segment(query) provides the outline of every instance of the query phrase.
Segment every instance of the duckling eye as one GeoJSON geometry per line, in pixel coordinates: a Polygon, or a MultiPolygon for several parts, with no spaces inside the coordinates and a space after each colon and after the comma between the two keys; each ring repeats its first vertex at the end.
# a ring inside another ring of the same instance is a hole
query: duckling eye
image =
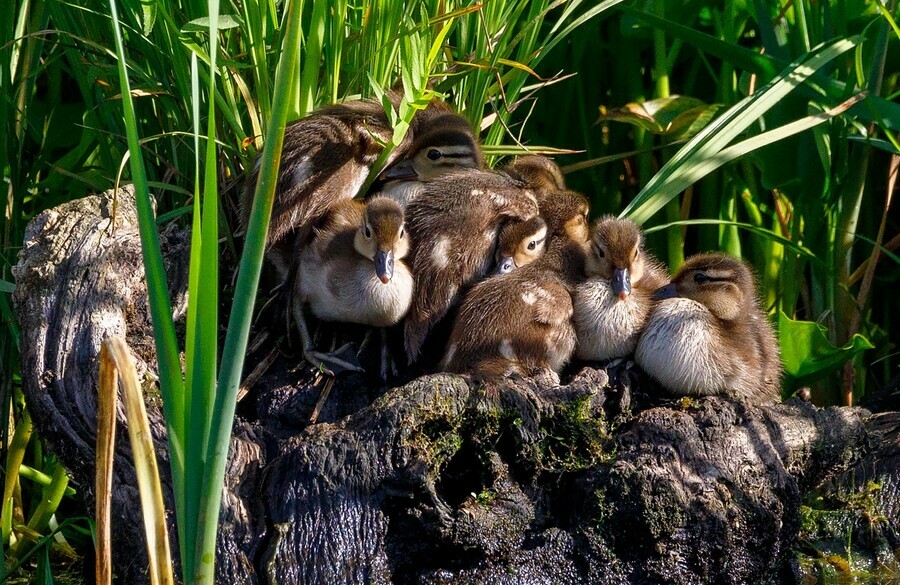
{"type": "Polygon", "coordinates": [[[529,242],[528,247],[527,245],[528,250],[534,250],[536,247],[536,242],[537,241],[533,240],[529,242]]]}
{"type": "Polygon", "coordinates": [[[426,155],[429,160],[436,161],[442,157],[442,155],[440,151],[436,149],[432,149],[428,151],[426,155]]]}
{"type": "Polygon", "coordinates": [[[694,279],[695,283],[699,284],[703,284],[709,281],[711,279],[704,273],[699,273],[695,274],[694,279]]]}
{"type": "Polygon", "coordinates": [[[598,257],[603,258],[605,257],[605,253],[603,249],[602,248],[598,246],[596,249],[596,250],[598,257]]]}
{"type": "Polygon", "coordinates": [[[364,234],[366,238],[371,238],[371,231],[368,225],[366,225],[364,229],[364,234]]]}
{"type": "Polygon", "coordinates": [[[400,229],[399,238],[401,239],[404,237],[405,233],[404,227],[400,229]]]}

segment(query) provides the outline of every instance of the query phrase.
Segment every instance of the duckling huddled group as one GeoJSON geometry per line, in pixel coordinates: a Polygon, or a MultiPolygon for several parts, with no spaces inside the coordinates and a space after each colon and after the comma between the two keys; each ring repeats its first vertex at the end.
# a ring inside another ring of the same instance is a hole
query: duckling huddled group
{"type": "MultiPolygon", "coordinates": [[[[365,200],[355,198],[392,131],[380,102],[359,100],[324,108],[288,126],[266,254],[291,296],[289,303],[301,334],[305,359],[327,372],[360,368],[356,359],[315,351],[304,311],[321,320],[359,324],[381,329],[381,378],[397,371],[386,340],[389,327],[402,332],[407,364],[422,364],[439,357],[439,369],[485,380],[512,375],[557,377],[570,360],[605,361],[631,356],[660,385],[675,395],[725,394],[759,404],[778,400],[781,365],[776,339],[756,296],[753,278],[744,262],[718,252],[689,258],[670,282],[668,271],[645,250],[641,229],[630,221],[606,216],[589,225],[587,198],[566,188],[560,168],[543,156],[527,155],[498,170],[486,169],[472,127],[445,104],[436,100],[416,114],[403,141],[394,149],[375,189],[365,200]]],[[[399,94],[387,93],[396,106],[399,94]]]]}

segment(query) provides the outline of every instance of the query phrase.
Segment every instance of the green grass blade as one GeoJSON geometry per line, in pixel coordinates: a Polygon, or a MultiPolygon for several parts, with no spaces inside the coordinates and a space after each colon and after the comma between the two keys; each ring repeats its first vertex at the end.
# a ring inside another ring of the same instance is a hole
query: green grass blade
{"type": "MultiPolygon", "coordinates": [[[[736,158],[738,150],[726,151],[727,144],[748,128],[817,70],[836,57],[854,46],[854,42],[849,40],[839,40],[811,56],[807,55],[755,94],[740,101],[707,126],[675,154],[646,185],[619,216],[630,218],[638,223],[643,223],[687,187],[727,161],[720,159],[723,151],[736,158]]],[[[766,133],[771,143],[777,135],[766,133]]]]}
{"type": "Polygon", "coordinates": [[[305,55],[299,88],[299,116],[304,116],[313,110],[316,103],[318,85],[321,66],[321,57],[323,48],[328,17],[328,11],[330,4],[329,0],[314,0],[310,27],[304,45],[305,55]]]}
{"type": "Polygon", "coordinates": [[[176,505],[176,513],[179,518],[183,517],[184,463],[184,386],[166,277],[163,265],[158,233],[152,207],[138,134],[137,122],[130,87],[123,43],[115,0],[110,0],[110,6],[115,44],[124,118],[126,127],[132,179],[134,185],[141,243],[157,355],[159,382],[167,428],[176,505]]]}
{"type": "Polygon", "coordinates": [[[645,229],[643,232],[648,234],[668,229],[674,227],[708,225],[732,226],[741,229],[770,241],[776,242],[817,264],[824,265],[821,261],[810,249],[787,238],[785,238],[765,228],[751,224],[717,219],[696,219],[692,220],[682,220],[654,226],[645,229]]]}
{"type": "MultiPolygon", "coordinates": [[[[191,244],[186,332],[185,337],[185,418],[186,430],[185,445],[186,459],[190,460],[195,449],[193,435],[190,424],[193,416],[193,377],[202,375],[202,365],[199,360],[198,337],[201,333],[198,323],[199,303],[194,300],[200,298],[199,284],[202,256],[202,245],[200,155],[200,92],[197,53],[192,53],[191,63],[193,128],[195,169],[194,194],[192,208],[191,244]]],[[[196,472],[200,465],[188,466],[185,471],[185,514],[177,520],[180,531],[179,543],[184,574],[189,574],[193,565],[194,547],[190,535],[196,534],[197,512],[199,505],[199,487],[195,487],[194,483],[202,482],[202,470],[198,476],[196,472]]]]}
{"type": "Polygon", "coordinates": [[[259,178],[252,206],[243,255],[240,262],[233,304],[224,345],[222,363],[215,398],[208,448],[208,461],[204,477],[197,548],[200,553],[197,557],[194,582],[213,585],[215,572],[215,543],[226,466],[237,396],[262,264],[267,230],[271,213],[283,144],[284,132],[291,106],[291,95],[297,67],[301,31],[299,25],[299,0],[292,0],[286,12],[286,30],[276,74],[272,113],[268,126],[265,146],[260,163],[259,178]]]}

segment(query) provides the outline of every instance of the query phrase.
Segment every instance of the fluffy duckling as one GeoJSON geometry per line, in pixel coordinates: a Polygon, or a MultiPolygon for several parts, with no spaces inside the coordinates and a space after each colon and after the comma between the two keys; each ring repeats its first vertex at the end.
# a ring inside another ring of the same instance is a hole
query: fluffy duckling
{"type": "MultiPolygon", "coordinates": [[[[388,198],[376,197],[365,202],[349,199],[336,202],[316,223],[300,253],[298,273],[294,283],[293,312],[302,332],[305,358],[313,364],[324,367],[328,362],[346,368],[348,363],[313,351],[311,338],[303,316],[302,306],[308,306],[313,315],[322,320],[360,324],[384,329],[399,322],[409,309],[413,294],[413,276],[403,261],[410,248],[409,238],[406,234],[403,211],[398,203],[388,198]]],[[[382,376],[386,377],[387,359],[382,346],[382,376]]],[[[359,369],[354,363],[350,369],[359,369]]]]}
{"type": "Polygon", "coordinates": [[[407,226],[415,246],[411,255],[411,264],[415,280],[414,299],[404,325],[405,346],[409,363],[413,363],[418,359],[428,334],[456,303],[461,289],[484,278],[493,265],[498,234],[502,225],[513,220],[525,221],[538,215],[538,207],[532,191],[503,173],[489,171],[461,170],[443,175],[423,185],[421,195],[410,202],[407,211],[407,226]]]}
{"type": "MultiPolygon", "coordinates": [[[[381,104],[374,100],[355,100],[322,108],[288,126],[285,132],[284,146],[267,240],[270,252],[267,256],[282,277],[286,279],[295,248],[293,241],[277,245],[291,234],[297,234],[297,239],[302,242],[313,223],[325,213],[335,201],[353,198],[365,182],[386,141],[391,138],[393,131],[381,104]]],[[[452,168],[481,167],[482,161],[471,126],[442,102],[433,101],[424,109],[417,112],[404,139],[391,153],[386,172],[389,178],[415,177],[418,173],[431,177],[452,168]],[[391,165],[409,158],[419,161],[409,172],[405,169],[392,173],[391,165]]],[[[241,206],[241,218],[245,227],[249,218],[258,165],[250,172],[241,206]]],[[[400,94],[394,91],[387,93],[395,105],[399,103],[400,94]]]]}
{"type": "Polygon", "coordinates": [[[499,236],[496,258],[496,274],[504,274],[531,263],[543,254],[546,246],[547,229],[546,222],[538,216],[525,221],[512,221],[503,226],[499,236]]]}
{"type": "Polygon", "coordinates": [[[778,344],[772,328],[758,303],[752,273],[742,261],[721,253],[706,253],[689,258],[667,288],[661,290],[661,297],[678,296],[659,302],[652,312],[644,332],[638,342],[635,354],[636,362],[663,386],[676,395],[702,395],[725,394],[757,404],[771,403],[779,400],[781,364],[778,344]]]}
{"type": "Polygon", "coordinates": [[[406,158],[388,168],[379,177],[384,183],[377,195],[393,198],[404,208],[421,193],[423,184],[447,172],[461,168],[471,168],[480,169],[485,165],[471,128],[466,119],[454,113],[448,112],[443,114],[419,115],[413,120],[418,122],[413,128],[414,138],[406,158]]]}
{"type": "Polygon", "coordinates": [[[638,226],[630,221],[607,216],[596,221],[593,226],[590,248],[585,261],[586,280],[576,286],[573,296],[575,326],[578,339],[576,355],[579,359],[595,361],[619,358],[633,353],[639,337],[653,304],[653,293],[669,281],[666,272],[645,249],[641,232],[638,226]]]}
{"type": "Polygon", "coordinates": [[[525,183],[536,192],[539,198],[545,194],[565,190],[566,188],[562,172],[555,162],[545,156],[537,155],[526,155],[518,158],[501,169],[512,177],[525,183]]]}
{"type": "Polygon", "coordinates": [[[554,204],[540,210],[547,224],[551,239],[548,249],[542,257],[524,267],[505,275],[492,278],[477,284],[467,295],[461,306],[441,365],[445,371],[472,375],[479,379],[490,379],[516,374],[523,376],[546,375],[558,380],[558,374],[571,357],[577,341],[572,320],[573,310],[571,291],[583,273],[587,228],[588,203],[583,196],[570,192],[559,192],[552,197],[554,204]]]}

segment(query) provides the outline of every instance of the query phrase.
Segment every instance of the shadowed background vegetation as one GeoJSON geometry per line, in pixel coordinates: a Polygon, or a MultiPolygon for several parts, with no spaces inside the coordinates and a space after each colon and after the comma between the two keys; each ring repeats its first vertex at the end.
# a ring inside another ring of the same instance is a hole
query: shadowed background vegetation
{"type": "MultiPolygon", "coordinates": [[[[48,576],[50,559],[77,559],[74,549],[90,549],[89,522],[80,518],[63,470],[34,435],[18,386],[18,329],[10,307],[11,273],[27,222],[42,209],[138,178],[134,159],[141,158],[149,188],[157,200],[157,226],[193,221],[198,234],[202,206],[205,269],[198,295],[227,315],[232,305],[232,277],[244,243],[234,220],[241,175],[257,156],[279,106],[290,120],[337,100],[374,95],[402,79],[409,105],[395,117],[399,128],[434,90],[459,108],[479,130],[491,163],[525,149],[578,152],[556,156],[571,187],[590,197],[594,215],[627,213],[649,228],[652,250],[674,270],[691,253],[718,248],[749,260],[759,276],[760,293],[779,328],[788,376],[784,395],[810,383],[817,404],[836,404],[884,391],[897,393],[896,304],[893,291],[900,276],[898,221],[890,212],[890,171],[896,171],[900,125],[900,38],[894,1],[619,2],[489,0],[485,2],[298,0],[293,23],[300,47],[292,83],[279,102],[274,78],[289,29],[285,5],[276,2],[122,1],[118,6],[131,99],[123,98],[110,6],[106,1],[71,2],[17,0],[0,6],[0,160],[4,181],[0,230],[0,387],[5,475],[1,538],[10,570],[18,560],[48,576]],[[129,129],[140,142],[141,157],[127,158],[129,129]]],[[[217,365],[235,357],[219,350],[225,327],[200,332],[188,324],[188,340],[171,349],[170,357],[196,344],[198,376],[188,372],[186,388],[205,386],[205,397],[193,414],[213,411],[217,365]]],[[[203,435],[186,441],[206,447],[210,421],[203,435]]],[[[201,504],[188,498],[179,518],[201,504]]]]}

